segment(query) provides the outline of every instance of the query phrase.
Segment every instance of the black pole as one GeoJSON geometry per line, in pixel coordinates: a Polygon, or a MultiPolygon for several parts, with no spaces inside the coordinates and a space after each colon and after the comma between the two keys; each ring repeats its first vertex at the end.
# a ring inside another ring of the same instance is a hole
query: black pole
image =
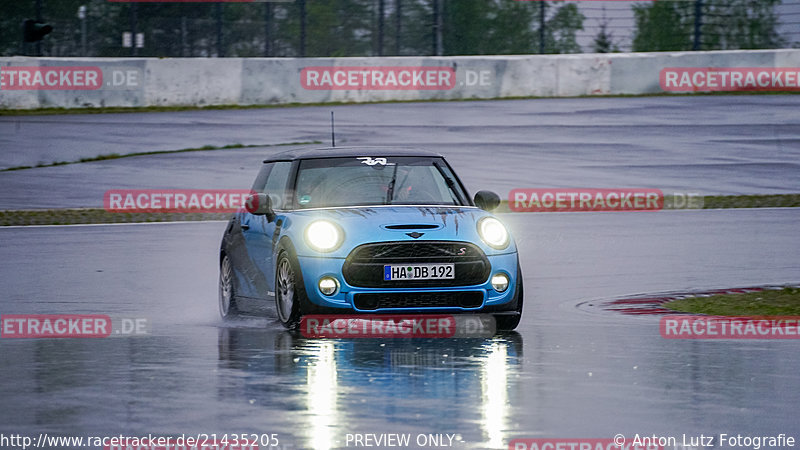
{"type": "Polygon", "coordinates": [[[194,53],[195,47],[192,32],[192,28],[190,28],[187,23],[186,31],[187,53],[188,57],[194,56],[195,52],[194,53]]]}
{"type": "MultiPolygon", "coordinates": [[[[43,9],[42,0],[36,0],[36,6],[35,4],[36,12],[36,19],[40,24],[43,20],[43,9]]],[[[35,56],[42,56],[42,43],[40,39],[35,45],[35,56]]]]}
{"type": "Polygon", "coordinates": [[[300,16],[300,40],[299,51],[300,57],[305,57],[306,55],[306,4],[305,0],[299,0],[300,16]]]}
{"type": "Polygon", "coordinates": [[[181,48],[180,53],[181,57],[186,57],[188,52],[187,47],[187,19],[185,15],[181,15],[181,48]]]}
{"type": "Polygon", "coordinates": [[[217,57],[224,57],[223,32],[223,7],[222,3],[217,2],[216,5],[216,23],[217,45],[217,57]]]}
{"type": "Polygon", "coordinates": [[[264,6],[265,8],[265,13],[264,17],[265,25],[264,31],[265,35],[264,56],[268,57],[272,56],[272,51],[271,22],[272,10],[270,2],[266,2],[264,6]]]}
{"type": "Polygon", "coordinates": [[[445,25],[444,23],[447,19],[447,0],[439,0],[439,24],[437,28],[439,31],[439,35],[436,41],[438,43],[439,51],[438,55],[441,56],[445,54],[444,43],[444,37],[445,25]]]}
{"type": "Polygon", "coordinates": [[[395,11],[396,15],[396,30],[395,49],[395,53],[398,57],[401,52],[401,47],[402,15],[402,7],[401,0],[396,0],[396,7],[395,11]]]}
{"type": "Polygon", "coordinates": [[[546,16],[546,5],[544,1],[540,1],[540,17],[539,40],[539,53],[544,54],[546,49],[545,42],[546,30],[545,32],[546,22],[545,18],[546,16]]]}
{"type": "Polygon", "coordinates": [[[331,111],[331,137],[332,147],[336,147],[335,140],[335,135],[334,116],[334,111],[331,111]]]}
{"type": "Polygon", "coordinates": [[[87,6],[82,6],[83,9],[81,21],[81,41],[82,57],[88,57],[87,34],[88,30],[87,29],[88,14],[89,14],[87,6]]]}
{"type": "Polygon", "coordinates": [[[440,14],[439,7],[439,0],[432,0],[433,4],[433,22],[432,33],[433,37],[432,46],[432,54],[437,57],[438,54],[438,47],[439,25],[439,18],[440,14]]]}
{"type": "Polygon", "coordinates": [[[384,56],[384,26],[385,4],[385,0],[378,0],[379,5],[378,10],[378,56],[384,56]]]}
{"type": "Polygon", "coordinates": [[[703,4],[702,0],[695,0],[695,13],[694,34],[694,38],[693,51],[699,51],[701,47],[702,35],[702,12],[703,4]]]}
{"type": "Polygon", "coordinates": [[[138,6],[135,2],[131,4],[130,17],[131,39],[131,56],[137,56],[138,52],[136,43],[136,39],[138,26],[138,6]]]}

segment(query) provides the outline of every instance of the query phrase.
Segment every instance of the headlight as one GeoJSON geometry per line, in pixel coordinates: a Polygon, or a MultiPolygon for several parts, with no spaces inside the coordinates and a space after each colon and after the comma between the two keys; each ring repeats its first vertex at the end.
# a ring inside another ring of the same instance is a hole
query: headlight
{"type": "Polygon", "coordinates": [[[329,252],[334,250],[340,246],[343,238],[343,234],[339,227],[331,222],[324,220],[319,220],[311,223],[306,229],[305,234],[306,241],[310,247],[319,252],[329,252]]]}
{"type": "Polygon", "coordinates": [[[485,243],[493,248],[500,250],[506,248],[509,244],[509,235],[504,225],[498,220],[492,217],[485,217],[478,222],[478,231],[480,236],[485,243]]]}

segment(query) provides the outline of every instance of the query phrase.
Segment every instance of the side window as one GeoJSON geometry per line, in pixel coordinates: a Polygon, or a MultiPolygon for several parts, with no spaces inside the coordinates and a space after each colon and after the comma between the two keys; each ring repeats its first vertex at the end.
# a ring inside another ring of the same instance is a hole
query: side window
{"type": "Polygon", "coordinates": [[[262,165],[255,180],[251,189],[251,191],[256,192],[264,192],[264,187],[266,184],[267,179],[275,163],[267,163],[262,165]]]}
{"type": "Polygon", "coordinates": [[[278,162],[273,163],[262,192],[268,194],[271,200],[273,209],[279,210],[285,208],[287,201],[286,189],[292,163],[290,162],[278,162]]]}

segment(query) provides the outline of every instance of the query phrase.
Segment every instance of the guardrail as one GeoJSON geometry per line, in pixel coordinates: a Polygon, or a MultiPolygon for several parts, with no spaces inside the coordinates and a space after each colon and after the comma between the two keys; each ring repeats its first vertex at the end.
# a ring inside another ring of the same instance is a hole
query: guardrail
{"type": "Polygon", "coordinates": [[[0,108],[11,109],[113,107],[243,105],[306,103],[479,99],[522,97],[560,97],[675,92],[764,90],[800,91],[800,49],[777,50],[658,53],[445,57],[328,58],[40,58],[18,57],[0,58],[0,108]]]}

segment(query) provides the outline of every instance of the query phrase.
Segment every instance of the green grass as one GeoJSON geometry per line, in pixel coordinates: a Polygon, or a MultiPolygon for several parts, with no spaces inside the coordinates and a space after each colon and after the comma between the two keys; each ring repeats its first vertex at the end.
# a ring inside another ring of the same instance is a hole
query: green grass
{"type": "Polygon", "coordinates": [[[230,149],[238,149],[262,147],[274,147],[300,145],[312,145],[321,144],[321,141],[309,141],[307,142],[298,142],[275,144],[257,144],[253,145],[233,144],[219,147],[208,145],[196,148],[190,148],[175,150],[162,150],[156,151],[138,152],[123,154],[114,153],[101,155],[93,157],[86,157],[73,161],[60,161],[48,163],[41,163],[34,166],[18,166],[2,169],[0,169],[0,172],[16,171],[37,168],[50,167],[73,164],[111,160],[139,156],[146,156],[190,152],[223,150],[230,149]]]}
{"type": "Polygon", "coordinates": [[[704,196],[704,209],[752,208],[773,207],[796,207],[800,206],[800,194],[781,194],[777,195],[748,195],[726,196],[704,196]]]}
{"type": "Polygon", "coordinates": [[[89,224],[138,223],[160,222],[193,221],[226,220],[230,217],[232,213],[112,213],[99,208],[78,208],[74,209],[22,210],[0,211],[0,226],[62,225],[89,224]]]}
{"type": "Polygon", "coordinates": [[[349,105],[375,104],[416,103],[430,103],[476,101],[534,100],[541,99],[602,98],[672,97],[701,96],[784,95],[798,95],[800,92],[791,91],[783,92],[732,92],[672,93],[668,92],[644,94],[585,95],[566,97],[553,97],[523,96],[492,98],[436,99],[396,100],[365,102],[292,103],[280,104],[238,105],[177,106],[114,107],[59,108],[19,109],[0,109],[0,116],[28,116],[51,115],[86,114],[148,113],[195,111],[212,110],[241,110],[279,108],[348,106],[349,105]]]}
{"type": "MultiPolygon", "coordinates": [[[[751,208],[800,207],[800,194],[778,194],[774,195],[741,195],[719,196],[706,196],[702,197],[702,208],[686,208],[689,209],[726,209],[751,208]]],[[[508,204],[508,200],[502,200],[496,212],[503,213],[508,213],[512,212],[508,204]]],[[[664,202],[669,204],[669,201],[664,202]]]]}
{"type": "Polygon", "coordinates": [[[714,295],[709,297],[696,297],[672,301],[664,304],[663,307],[677,311],[694,314],[703,314],[721,316],[800,316],[800,288],[794,287],[788,287],[778,290],[767,290],[751,293],[714,295]]]}

